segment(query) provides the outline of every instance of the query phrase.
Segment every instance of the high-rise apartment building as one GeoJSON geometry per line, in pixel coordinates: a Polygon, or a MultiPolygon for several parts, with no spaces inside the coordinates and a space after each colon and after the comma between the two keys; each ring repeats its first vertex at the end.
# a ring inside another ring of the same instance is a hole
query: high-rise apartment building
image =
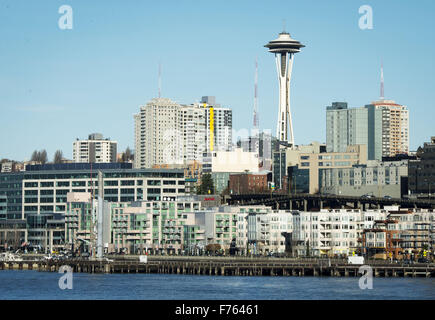
{"type": "Polygon", "coordinates": [[[194,162],[201,159],[205,149],[205,141],[206,127],[205,118],[206,116],[205,109],[192,105],[190,106],[180,106],[178,113],[179,115],[179,130],[181,135],[182,151],[183,164],[194,162]]]}
{"type": "Polygon", "coordinates": [[[135,135],[136,139],[135,144],[135,168],[150,168],[154,165],[169,164],[178,163],[180,159],[180,135],[178,134],[179,124],[179,113],[180,105],[177,103],[167,98],[154,98],[144,106],[140,106],[140,113],[134,116],[135,122],[135,135]]]}
{"type": "Polygon", "coordinates": [[[379,100],[365,106],[368,110],[368,153],[369,159],[376,159],[380,160],[384,157],[394,156],[398,154],[407,154],[409,151],[409,114],[406,106],[400,105],[391,100],[379,100]]]}
{"type": "Polygon", "coordinates": [[[88,136],[88,140],[81,140],[77,139],[73,144],[73,162],[86,163],[107,163],[116,162],[117,150],[117,142],[109,139],[104,139],[102,134],[98,133],[93,133],[88,136]]]}
{"type": "Polygon", "coordinates": [[[348,106],[346,102],[333,102],[332,105],[327,107],[326,117],[327,121],[327,142],[326,140],[327,148],[327,152],[345,152],[349,145],[363,144],[367,145],[368,141],[368,136],[367,125],[368,121],[366,108],[356,108],[348,109],[348,106]]]}
{"type": "Polygon", "coordinates": [[[353,108],[347,109],[347,102],[333,102],[331,106],[327,106],[326,119],[327,152],[344,152],[349,145],[362,144],[367,145],[367,154],[369,160],[382,160],[382,157],[390,157],[399,154],[407,154],[409,151],[409,119],[407,107],[397,104],[391,100],[380,100],[359,108],[353,108]]]}
{"type": "Polygon", "coordinates": [[[216,106],[214,97],[203,97],[202,102],[189,105],[181,105],[166,98],[152,99],[146,106],[142,106],[139,114],[134,115],[135,125],[135,168],[149,168],[156,165],[184,165],[193,161],[202,161],[203,153],[215,150],[231,150],[232,142],[232,109],[216,106]]]}
{"type": "Polygon", "coordinates": [[[211,96],[202,96],[201,105],[205,111],[206,133],[206,143],[205,148],[207,152],[218,151],[231,151],[232,147],[232,109],[223,107],[215,103],[215,97],[211,96]]]}

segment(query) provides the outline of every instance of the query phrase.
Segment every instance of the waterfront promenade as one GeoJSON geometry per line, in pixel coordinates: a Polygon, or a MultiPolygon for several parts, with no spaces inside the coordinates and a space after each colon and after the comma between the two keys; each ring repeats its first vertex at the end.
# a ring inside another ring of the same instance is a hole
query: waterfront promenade
{"type": "MultiPolygon", "coordinates": [[[[204,275],[235,276],[317,276],[350,277],[362,276],[359,272],[360,265],[353,265],[342,259],[306,259],[284,258],[258,258],[236,257],[198,257],[176,256],[148,256],[147,263],[141,263],[136,255],[128,257],[116,257],[112,260],[105,259],[101,260],[80,259],[66,260],[42,260],[4,261],[0,262],[0,270],[32,270],[58,272],[61,267],[65,265],[71,266],[74,272],[101,273],[140,273],[175,274],[204,275]]],[[[435,264],[412,264],[392,263],[374,260],[364,263],[372,268],[374,277],[435,277],[435,264]]]]}

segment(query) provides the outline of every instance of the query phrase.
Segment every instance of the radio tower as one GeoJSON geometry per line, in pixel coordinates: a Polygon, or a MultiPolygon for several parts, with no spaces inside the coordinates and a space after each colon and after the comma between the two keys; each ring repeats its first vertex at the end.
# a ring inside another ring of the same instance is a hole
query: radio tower
{"type": "Polygon", "coordinates": [[[158,97],[161,98],[161,63],[159,63],[159,67],[158,82],[158,97]]]}
{"type": "Polygon", "coordinates": [[[383,68],[383,61],[381,61],[381,76],[380,93],[380,100],[384,100],[384,85],[383,68]]]}
{"type": "Polygon", "coordinates": [[[253,120],[253,126],[255,131],[258,131],[259,127],[258,110],[258,98],[257,94],[258,84],[258,64],[257,59],[256,57],[255,66],[255,77],[254,96],[254,101],[253,120]]]}

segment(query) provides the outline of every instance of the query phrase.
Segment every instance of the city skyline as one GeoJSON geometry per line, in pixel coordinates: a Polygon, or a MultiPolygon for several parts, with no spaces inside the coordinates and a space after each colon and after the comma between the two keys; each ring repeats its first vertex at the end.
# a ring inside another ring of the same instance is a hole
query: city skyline
{"type": "Polygon", "coordinates": [[[358,29],[359,1],[331,1],[326,4],[288,4],[279,0],[269,4],[252,3],[245,12],[247,1],[235,5],[185,2],[179,9],[170,2],[151,6],[138,2],[121,5],[109,4],[89,4],[79,0],[69,3],[74,11],[74,26],[72,30],[61,30],[57,27],[58,9],[64,1],[36,4],[2,0],[0,10],[0,35],[5,57],[1,60],[0,89],[0,106],[4,119],[11,119],[0,127],[1,140],[0,157],[15,160],[29,159],[34,150],[47,149],[50,161],[56,149],[61,149],[66,157],[72,159],[72,142],[92,132],[99,132],[119,142],[119,151],[134,147],[134,123],[131,116],[158,94],[159,63],[162,63],[162,96],[183,104],[192,104],[205,95],[215,95],[218,103],[233,108],[233,129],[252,128],[255,60],[258,55],[258,110],[261,128],[275,131],[278,100],[274,61],[262,45],[282,31],[281,19],[287,20],[286,32],[307,44],[303,55],[297,55],[293,72],[291,105],[296,144],[307,144],[314,140],[326,142],[326,106],[335,101],[347,101],[350,107],[361,107],[378,99],[381,58],[385,79],[385,98],[409,107],[410,116],[410,150],[414,151],[432,136],[434,109],[429,106],[435,98],[432,81],[426,79],[424,75],[435,70],[432,59],[435,47],[424,38],[435,22],[428,18],[432,2],[424,2],[426,10],[390,1],[380,4],[370,1],[374,14],[374,27],[371,31],[358,29]],[[272,11],[277,4],[290,9],[279,18],[272,11]],[[413,52],[396,51],[400,47],[412,46],[413,52]],[[312,117],[313,112],[320,112],[321,116],[312,117]],[[116,9],[117,17],[111,14],[116,9]]]}

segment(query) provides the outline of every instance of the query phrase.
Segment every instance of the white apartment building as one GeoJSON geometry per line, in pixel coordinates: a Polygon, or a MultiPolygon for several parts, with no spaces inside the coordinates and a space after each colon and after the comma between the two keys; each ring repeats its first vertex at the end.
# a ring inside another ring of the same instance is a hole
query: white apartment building
{"type": "MultiPolygon", "coordinates": [[[[393,156],[400,154],[407,154],[409,151],[409,113],[407,107],[399,104],[392,100],[378,100],[380,101],[375,101],[365,107],[369,110],[368,116],[370,121],[369,124],[369,141],[373,145],[374,159],[379,159],[379,154],[384,157],[393,156]]],[[[370,154],[370,146],[369,148],[369,156],[370,154]]]]}
{"type": "MultiPolygon", "coordinates": [[[[161,251],[178,253],[205,248],[209,244],[217,244],[226,251],[235,246],[238,255],[246,255],[276,253],[290,253],[294,256],[328,257],[333,256],[349,256],[368,248],[379,250],[391,248],[389,235],[384,231],[393,232],[393,239],[401,239],[401,251],[405,253],[414,253],[418,249],[433,245],[435,225],[435,211],[430,209],[401,209],[397,206],[387,206],[382,209],[362,211],[358,209],[323,209],[319,211],[306,212],[286,210],[274,210],[270,207],[262,206],[224,206],[202,209],[200,201],[181,199],[166,201],[137,201],[126,203],[105,203],[111,207],[104,212],[110,215],[109,224],[105,224],[104,230],[111,235],[109,251],[125,248],[130,252],[147,251],[161,251]]],[[[68,207],[66,211],[66,229],[68,242],[78,235],[88,240],[90,236],[88,221],[90,212],[90,194],[70,193],[68,197],[68,207]]]]}
{"type": "Polygon", "coordinates": [[[194,106],[180,106],[179,113],[179,129],[181,134],[183,163],[185,164],[193,161],[197,161],[201,159],[203,154],[206,149],[206,141],[205,143],[206,134],[205,109],[194,106]]]}
{"type": "Polygon", "coordinates": [[[205,112],[207,132],[206,133],[206,151],[230,151],[232,148],[232,111],[230,108],[216,107],[205,105],[205,112]]]}
{"type": "Polygon", "coordinates": [[[135,144],[135,168],[150,168],[155,165],[170,164],[177,164],[181,162],[181,156],[180,152],[181,142],[181,137],[179,133],[179,112],[180,105],[173,101],[167,98],[154,98],[146,105],[140,107],[140,113],[134,116],[135,122],[135,135],[136,139],[135,144]]]}
{"type": "Polygon", "coordinates": [[[195,160],[201,162],[203,153],[210,150],[230,150],[232,139],[232,109],[215,107],[206,103],[187,105],[180,105],[167,98],[157,98],[152,100],[145,106],[141,106],[139,114],[134,115],[135,127],[135,168],[148,168],[158,165],[182,165],[195,160]]]}
{"type": "Polygon", "coordinates": [[[117,148],[117,142],[109,139],[104,139],[102,134],[94,133],[95,134],[90,134],[87,140],[81,140],[77,139],[73,144],[73,162],[80,163],[109,163],[116,162],[117,148]]]}
{"type": "Polygon", "coordinates": [[[361,236],[364,225],[364,219],[363,214],[360,210],[352,209],[339,209],[329,210],[323,209],[319,212],[293,212],[293,242],[294,244],[293,253],[299,256],[309,255],[314,256],[347,255],[355,251],[358,246],[358,240],[361,236]]]}
{"type": "Polygon", "coordinates": [[[207,244],[219,244],[223,250],[229,249],[233,239],[237,239],[238,235],[238,227],[239,225],[241,230],[244,230],[244,219],[240,219],[242,221],[239,221],[239,214],[236,207],[222,206],[223,207],[214,208],[206,212],[205,213],[205,235],[207,244]]]}
{"type": "Polygon", "coordinates": [[[285,245],[285,237],[282,233],[287,233],[290,237],[293,230],[293,216],[291,211],[279,210],[271,210],[269,207],[267,212],[260,212],[250,213],[248,216],[248,241],[250,244],[250,250],[252,254],[263,253],[285,253],[286,246],[285,245]]]}
{"type": "Polygon", "coordinates": [[[223,206],[218,208],[212,208],[205,212],[205,221],[206,239],[208,244],[214,243],[221,245],[222,249],[229,249],[232,241],[235,239],[235,244],[239,254],[242,255],[276,253],[285,253],[285,238],[283,232],[292,233],[292,212],[283,210],[274,210],[270,207],[262,206],[223,206]]]}
{"type": "Polygon", "coordinates": [[[136,168],[141,168],[141,162],[143,158],[144,150],[141,144],[141,139],[142,135],[141,130],[142,126],[141,125],[141,113],[139,113],[133,115],[134,121],[134,136],[135,146],[133,167],[136,168]]]}
{"type": "Polygon", "coordinates": [[[221,105],[216,103],[216,100],[214,96],[203,96],[199,105],[205,109],[206,125],[206,152],[219,151],[230,151],[232,148],[232,110],[229,108],[221,107],[221,105]]]}

